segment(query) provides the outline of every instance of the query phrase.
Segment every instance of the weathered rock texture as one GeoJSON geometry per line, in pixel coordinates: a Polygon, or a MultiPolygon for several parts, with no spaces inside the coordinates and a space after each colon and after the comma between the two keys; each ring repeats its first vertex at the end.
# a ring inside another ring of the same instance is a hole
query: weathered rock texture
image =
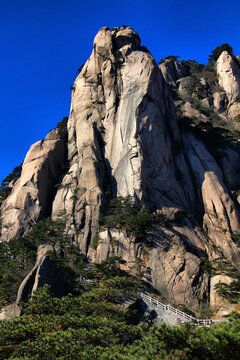
{"type": "Polygon", "coordinates": [[[46,284],[50,286],[53,296],[58,297],[62,297],[65,293],[65,287],[66,285],[62,273],[56,266],[54,262],[50,257],[49,252],[55,254],[55,249],[50,245],[42,245],[38,247],[37,258],[35,265],[29,274],[25,278],[22,282],[19,288],[16,301],[17,304],[22,301],[26,301],[35,291],[46,284]]]}
{"type": "Polygon", "coordinates": [[[63,134],[56,129],[50,132],[47,136],[45,140],[41,140],[32,145],[23,163],[21,176],[15,184],[9,197],[3,203],[1,207],[1,241],[8,240],[14,237],[24,235],[40,217],[49,216],[51,213],[51,201],[56,190],[55,186],[58,182],[62,171],[61,164],[65,164],[66,152],[63,134]]]}
{"type": "Polygon", "coordinates": [[[189,66],[173,59],[168,59],[158,66],[146,48],[141,46],[140,38],[134,30],[128,27],[110,29],[104,26],[94,39],[93,52],[74,82],[68,128],[68,151],[69,169],[60,181],[59,164],[65,159],[64,139],[55,134],[48,135],[45,140],[33,145],[24,161],[22,175],[14,186],[11,194],[2,205],[2,226],[1,241],[24,233],[42,216],[51,215],[53,219],[63,214],[66,220],[66,231],[82,252],[93,261],[99,262],[112,255],[120,256],[127,261],[126,268],[136,273],[136,262],[140,259],[143,264],[144,280],[156,288],[165,296],[177,303],[184,303],[196,308],[200,299],[208,297],[210,291],[209,276],[201,272],[201,259],[208,256],[210,260],[223,255],[235,266],[239,265],[240,250],[231,239],[231,234],[240,232],[239,215],[237,207],[231,196],[231,189],[239,187],[238,149],[225,148],[217,149],[222,155],[221,160],[215,158],[191,130],[185,127],[179,128],[172,97],[175,93],[175,104],[185,116],[206,123],[211,121],[209,113],[219,117],[222,122],[227,122],[226,104],[229,114],[233,105],[236,112],[240,81],[239,68],[228,53],[223,52],[217,63],[218,80],[222,90],[201,75],[197,80],[191,76],[189,66]],[[136,244],[122,232],[118,233],[114,229],[100,233],[101,239],[96,250],[91,247],[92,239],[99,230],[98,221],[100,212],[107,207],[108,197],[131,195],[135,201],[144,200],[152,211],[164,213],[172,222],[172,229],[159,229],[149,235],[154,245],[146,251],[143,244],[136,244]],[[201,93],[200,106],[193,105],[199,91],[201,93]],[[61,181],[55,196],[53,185],[61,181]],[[188,90],[195,83],[197,89],[188,90]],[[170,84],[173,88],[170,93],[168,89],[170,84]],[[210,110],[203,113],[202,108],[210,110]]]}
{"type": "Polygon", "coordinates": [[[217,71],[219,78],[219,85],[223,88],[226,93],[230,105],[236,101],[239,97],[240,95],[240,69],[236,62],[233,58],[227,51],[223,51],[217,61],[217,71]]]}
{"type": "Polygon", "coordinates": [[[163,62],[159,65],[159,67],[165,80],[169,85],[176,86],[176,82],[181,78],[187,77],[189,73],[187,68],[179,61],[177,61],[173,56],[172,58],[168,58],[163,62]]]}
{"type": "Polygon", "coordinates": [[[21,314],[21,310],[19,306],[15,303],[8,305],[1,309],[0,310],[0,321],[5,320],[13,320],[15,318],[20,316],[21,314]]]}

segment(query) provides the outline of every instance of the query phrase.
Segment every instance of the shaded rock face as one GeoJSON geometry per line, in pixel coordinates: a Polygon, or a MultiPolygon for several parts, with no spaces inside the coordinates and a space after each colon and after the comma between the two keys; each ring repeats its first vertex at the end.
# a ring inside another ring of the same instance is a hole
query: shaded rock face
{"type": "Polygon", "coordinates": [[[225,109],[226,103],[226,93],[224,92],[216,92],[213,94],[214,102],[214,106],[215,108],[218,113],[222,113],[225,109]]]}
{"type": "Polygon", "coordinates": [[[186,156],[193,172],[198,193],[201,193],[201,202],[203,206],[203,228],[208,236],[225,256],[232,262],[239,263],[240,249],[231,241],[231,233],[238,233],[239,229],[239,214],[234,203],[230,197],[223,181],[223,177],[222,172],[214,159],[201,142],[195,139],[191,133],[183,135],[183,140],[186,156]]]}
{"type": "Polygon", "coordinates": [[[141,244],[135,244],[133,240],[124,233],[115,230],[100,232],[99,234],[100,240],[96,251],[90,248],[87,254],[92,262],[101,262],[112,256],[116,256],[121,258],[126,261],[126,265],[120,265],[123,270],[130,271],[133,275],[138,276],[143,273],[143,281],[148,284],[159,290],[162,296],[171,300],[172,303],[180,304],[184,303],[193,308],[197,309],[199,304],[199,298],[207,297],[208,287],[208,279],[201,274],[200,267],[201,259],[190,252],[188,246],[184,245],[183,236],[178,232],[178,228],[172,230],[160,229],[149,234],[149,241],[153,244],[149,247],[141,244]]]}
{"type": "Polygon", "coordinates": [[[42,245],[38,247],[37,255],[37,259],[35,265],[29,274],[25,278],[22,282],[19,288],[16,301],[17,305],[20,302],[25,301],[31,296],[33,295],[35,291],[46,284],[50,285],[53,296],[58,297],[62,297],[65,293],[65,289],[66,285],[62,274],[48,254],[49,252],[54,253],[55,249],[50,245],[42,245]]]}
{"type": "Polygon", "coordinates": [[[179,61],[177,61],[173,58],[169,59],[167,59],[162,63],[159,66],[160,69],[164,78],[164,79],[169,85],[176,86],[176,82],[181,78],[188,76],[189,72],[187,68],[179,61]]]}
{"type": "MultiPolygon", "coordinates": [[[[113,255],[121,256],[127,262],[126,269],[136,274],[138,258],[145,264],[142,268],[144,281],[155,287],[165,296],[177,303],[186,303],[189,307],[197,308],[199,300],[209,296],[209,278],[201,272],[202,257],[207,257],[211,260],[223,255],[237,267],[239,263],[240,250],[231,239],[232,233],[240,233],[239,212],[231,196],[231,189],[239,185],[239,151],[226,148],[219,150],[222,159],[217,161],[202,142],[188,130],[180,131],[171,94],[168,89],[170,84],[179,97],[175,102],[184,115],[206,123],[210,121],[208,113],[204,114],[186,99],[192,95],[189,90],[189,70],[180,62],[169,59],[158,67],[151,55],[141,44],[138,34],[128,27],[110,29],[104,26],[96,35],[91,55],[74,82],[68,126],[67,152],[65,148],[66,137],[56,131],[47,135],[46,139],[33,145],[24,161],[22,175],[14,185],[11,194],[1,206],[1,240],[8,240],[14,236],[22,235],[42,216],[50,215],[54,219],[63,214],[66,221],[66,232],[92,262],[100,262],[113,255]],[[153,245],[146,251],[143,244],[137,244],[124,233],[113,229],[100,232],[101,240],[95,250],[91,245],[92,239],[99,231],[98,216],[107,206],[109,198],[131,195],[136,203],[143,199],[151,210],[165,214],[171,222],[171,229],[158,229],[148,236],[153,245]],[[59,166],[68,153],[69,170],[62,175],[59,166]],[[55,185],[60,182],[57,192],[55,185]]],[[[228,54],[223,53],[217,62],[217,71],[222,89],[212,91],[206,79],[200,78],[198,85],[202,92],[201,105],[221,116],[221,121],[227,121],[226,106],[236,114],[239,78],[238,72],[228,54]]],[[[38,269],[43,269],[44,273],[52,272],[48,257],[43,255],[40,268],[37,264],[23,286],[28,293],[40,285],[35,279],[38,269]]],[[[45,278],[39,271],[40,280],[45,278]]]]}

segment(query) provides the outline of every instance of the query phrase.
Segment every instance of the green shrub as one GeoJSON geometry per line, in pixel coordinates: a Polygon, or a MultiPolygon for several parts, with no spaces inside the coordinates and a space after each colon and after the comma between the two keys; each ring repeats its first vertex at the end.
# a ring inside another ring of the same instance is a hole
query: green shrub
{"type": "Polygon", "coordinates": [[[202,303],[200,306],[199,317],[202,319],[208,319],[212,317],[214,313],[214,309],[212,308],[211,307],[208,303],[202,303]]]}
{"type": "Polygon", "coordinates": [[[80,258],[79,250],[76,254],[73,246],[64,232],[65,224],[64,222],[60,220],[54,221],[50,219],[44,219],[46,220],[41,220],[33,226],[32,230],[27,233],[24,237],[14,238],[7,242],[0,243],[0,294],[6,303],[10,302],[15,300],[16,294],[19,286],[21,282],[32,268],[35,262],[37,249],[40,244],[50,244],[54,245],[58,242],[66,254],[66,258],[62,259],[63,258],[51,254],[56,266],[64,270],[64,274],[69,278],[69,271],[67,271],[68,264],[70,263],[73,268],[80,258]]]}
{"type": "Polygon", "coordinates": [[[238,114],[233,120],[239,123],[240,123],[240,114],[238,114]]]}
{"type": "Polygon", "coordinates": [[[65,130],[67,127],[68,119],[70,118],[66,117],[63,117],[63,119],[57,123],[56,128],[63,129],[65,130]]]}
{"type": "Polygon", "coordinates": [[[215,62],[216,62],[223,51],[227,51],[230,55],[233,55],[233,48],[227,43],[225,43],[217,47],[213,50],[212,49],[212,53],[208,56],[209,60],[210,63],[215,62]]]}
{"type": "Polygon", "coordinates": [[[191,132],[199,139],[204,143],[207,148],[211,153],[216,160],[219,156],[218,151],[219,149],[223,149],[226,147],[234,148],[237,144],[239,137],[239,131],[235,130],[231,130],[213,125],[211,122],[206,122],[200,121],[196,122],[195,120],[185,116],[181,116],[183,117],[178,118],[178,123],[181,130],[187,132],[191,132]]]}
{"type": "Polygon", "coordinates": [[[236,270],[235,268],[234,274],[231,274],[232,278],[233,276],[233,281],[229,284],[223,283],[219,283],[215,285],[215,289],[217,290],[218,294],[227,299],[229,302],[234,303],[239,303],[240,301],[240,270],[236,270]]]}
{"type": "Polygon", "coordinates": [[[15,167],[11,173],[5,178],[2,181],[0,187],[0,203],[6,199],[10,194],[12,189],[9,185],[13,180],[14,182],[21,176],[22,168],[22,164],[18,165],[20,166],[15,167]]]}
{"type": "Polygon", "coordinates": [[[92,247],[90,248],[96,249],[99,243],[99,242],[101,239],[99,235],[100,234],[96,234],[96,235],[92,237],[90,246],[92,247]]]}
{"type": "Polygon", "coordinates": [[[189,70],[189,74],[192,75],[194,75],[202,73],[205,68],[205,65],[203,64],[198,63],[196,60],[181,60],[182,64],[189,70]]]}
{"type": "Polygon", "coordinates": [[[159,61],[159,66],[162,62],[163,64],[166,60],[170,60],[177,61],[177,60],[179,57],[180,56],[170,55],[168,56],[167,56],[163,58],[159,61]]]}
{"type": "Polygon", "coordinates": [[[101,124],[99,128],[99,131],[101,135],[104,135],[106,130],[103,124],[101,124]]]}
{"type": "Polygon", "coordinates": [[[215,270],[215,269],[211,262],[207,259],[206,258],[202,259],[202,260],[200,264],[200,272],[203,273],[205,272],[209,274],[210,276],[215,270]]]}
{"type": "Polygon", "coordinates": [[[201,83],[199,78],[194,74],[192,74],[189,78],[188,85],[188,89],[190,94],[198,97],[198,99],[203,99],[205,97],[203,91],[203,87],[201,83]]]}
{"type": "Polygon", "coordinates": [[[160,226],[169,227],[169,223],[167,219],[164,215],[160,214],[151,213],[148,209],[145,203],[140,201],[138,205],[133,204],[133,199],[129,196],[126,197],[118,197],[110,201],[108,209],[105,214],[100,215],[99,223],[101,227],[104,227],[109,229],[114,228],[120,230],[125,230],[129,236],[134,236],[138,242],[138,240],[144,240],[146,237],[148,232],[160,226]]]}
{"type": "Polygon", "coordinates": [[[240,246],[240,234],[239,233],[235,233],[231,235],[231,240],[232,238],[233,242],[239,246],[240,246]]]}
{"type": "Polygon", "coordinates": [[[120,359],[125,360],[182,359],[215,360],[238,359],[240,355],[240,321],[239,316],[229,316],[229,321],[214,325],[209,328],[205,327],[197,327],[191,324],[186,324],[182,326],[152,325],[148,323],[142,323],[137,326],[131,324],[137,317],[139,321],[142,317],[138,310],[123,310],[124,300],[123,294],[131,289],[138,289],[132,278],[116,277],[104,281],[98,286],[77,297],[69,295],[61,299],[52,298],[47,287],[38,290],[23,310],[24,315],[11,321],[2,322],[0,326],[0,359],[50,360],[55,359],[90,360],[99,360],[120,359]]]}

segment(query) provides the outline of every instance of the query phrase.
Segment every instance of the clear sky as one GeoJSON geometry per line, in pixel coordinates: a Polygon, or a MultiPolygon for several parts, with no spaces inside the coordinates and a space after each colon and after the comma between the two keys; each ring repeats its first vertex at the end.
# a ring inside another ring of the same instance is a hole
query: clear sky
{"type": "Polygon", "coordinates": [[[0,45],[1,49],[0,64],[0,110],[1,132],[0,155],[0,182],[16,166],[22,162],[31,144],[45,137],[48,131],[55,127],[56,123],[69,113],[71,92],[69,87],[73,84],[77,68],[85,62],[91,53],[94,36],[102,26],[112,27],[126,25],[133,27],[139,34],[142,40],[142,44],[148,47],[157,62],[162,58],[168,55],[178,55],[183,59],[195,59],[200,62],[206,63],[209,55],[214,48],[226,42],[232,46],[236,55],[240,54],[239,28],[240,8],[240,0],[204,0],[200,1],[152,0],[140,0],[136,1],[126,0],[89,0],[85,1],[75,0],[0,0],[0,45]]]}

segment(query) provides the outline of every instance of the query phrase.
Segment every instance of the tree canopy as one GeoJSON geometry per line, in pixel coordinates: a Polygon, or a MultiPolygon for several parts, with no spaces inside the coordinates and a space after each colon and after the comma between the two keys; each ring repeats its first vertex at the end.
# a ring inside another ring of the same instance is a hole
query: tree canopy
{"type": "Polygon", "coordinates": [[[233,55],[233,48],[227,43],[225,43],[215,48],[209,56],[209,63],[211,63],[216,62],[223,51],[227,51],[230,55],[233,55]]]}

